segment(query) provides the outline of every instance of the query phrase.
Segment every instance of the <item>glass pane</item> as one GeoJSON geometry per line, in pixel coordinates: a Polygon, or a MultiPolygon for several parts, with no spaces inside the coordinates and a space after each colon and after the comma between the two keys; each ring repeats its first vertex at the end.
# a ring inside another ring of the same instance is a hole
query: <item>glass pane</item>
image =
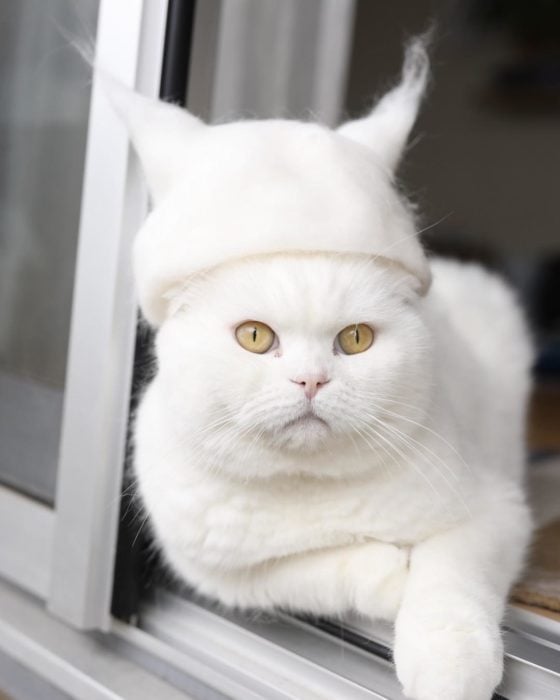
{"type": "Polygon", "coordinates": [[[82,0],[78,5],[72,0],[21,0],[0,3],[0,43],[2,54],[3,79],[0,83],[0,309],[0,481],[50,503],[54,498],[57,461],[66,364],[90,92],[90,72],[64,35],[93,37],[99,0],[82,0]]]}

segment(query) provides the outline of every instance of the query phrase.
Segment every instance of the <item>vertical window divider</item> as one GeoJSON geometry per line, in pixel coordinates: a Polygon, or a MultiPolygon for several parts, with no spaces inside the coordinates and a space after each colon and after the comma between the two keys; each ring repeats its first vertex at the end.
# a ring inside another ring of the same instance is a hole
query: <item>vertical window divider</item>
{"type": "MultiPolygon", "coordinates": [[[[98,78],[94,75],[92,91],[79,237],[56,497],[56,513],[48,606],[51,612],[80,629],[108,629],[110,625],[110,603],[124,457],[137,311],[134,299],[130,254],[133,237],[147,210],[147,194],[135,158],[130,151],[127,134],[104,94],[98,78]]],[[[158,94],[167,10],[167,0],[131,0],[125,3],[103,0],[100,5],[95,56],[95,63],[126,85],[154,97],[158,94]]]]}

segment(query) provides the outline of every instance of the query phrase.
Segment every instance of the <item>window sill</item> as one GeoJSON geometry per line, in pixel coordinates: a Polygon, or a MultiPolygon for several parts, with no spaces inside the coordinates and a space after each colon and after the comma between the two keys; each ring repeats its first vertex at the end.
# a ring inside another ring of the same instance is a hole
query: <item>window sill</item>
{"type": "MultiPolygon", "coordinates": [[[[143,609],[139,629],[113,619],[110,634],[77,632],[51,616],[38,600],[0,580],[0,659],[4,679],[10,680],[8,659],[14,668],[23,669],[46,688],[38,697],[102,700],[163,698],[173,700],[204,697],[210,700],[239,699],[302,700],[355,699],[404,700],[392,667],[382,656],[348,642],[349,633],[360,635],[363,640],[372,640],[381,652],[390,646],[390,627],[348,621],[338,636],[284,614],[274,618],[222,615],[175,595],[161,591],[154,602],[143,609]]],[[[560,697],[560,639],[555,623],[541,622],[536,615],[511,610],[505,635],[508,652],[504,687],[499,692],[510,700],[550,700],[560,697]]]]}
{"type": "MultiPolygon", "coordinates": [[[[226,685],[218,686],[232,698],[248,698],[247,689],[252,687],[257,697],[284,698],[381,698],[395,700],[403,699],[392,665],[386,660],[392,641],[391,627],[387,625],[348,620],[344,627],[332,626],[339,633],[333,634],[301,620],[282,614],[272,619],[257,619],[227,614],[218,614],[178,596],[161,591],[154,602],[144,609],[141,618],[141,628],[153,637],[191,658],[197,659],[222,677],[226,685]],[[226,684],[234,679],[244,691],[236,693],[226,684]],[[361,647],[351,643],[352,633],[359,636],[363,643],[361,647]]],[[[499,691],[501,696],[510,700],[554,700],[560,697],[560,625],[556,629],[553,622],[542,627],[538,616],[511,609],[504,634],[507,649],[505,679],[499,691]]]]}
{"type": "Polygon", "coordinates": [[[191,697],[130,660],[114,652],[105,641],[105,635],[95,635],[78,632],[52,617],[38,600],[0,580],[0,667],[2,671],[2,685],[16,697],[83,700],[152,700],[159,697],[168,700],[187,700],[191,697]]]}

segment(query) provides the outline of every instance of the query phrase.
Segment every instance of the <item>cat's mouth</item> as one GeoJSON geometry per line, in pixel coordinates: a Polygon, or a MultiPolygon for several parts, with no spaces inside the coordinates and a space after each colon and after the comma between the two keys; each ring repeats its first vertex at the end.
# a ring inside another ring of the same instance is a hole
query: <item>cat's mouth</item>
{"type": "Polygon", "coordinates": [[[291,420],[284,424],[283,428],[288,429],[296,427],[310,427],[315,425],[317,426],[321,425],[327,428],[329,427],[326,421],[320,417],[312,410],[308,410],[303,414],[294,419],[291,420]]]}
{"type": "Polygon", "coordinates": [[[284,449],[295,450],[299,452],[305,452],[314,451],[324,444],[331,432],[331,428],[327,421],[322,418],[310,408],[293,418],[279,425],[272,435],[275,446],[284,449]]]}

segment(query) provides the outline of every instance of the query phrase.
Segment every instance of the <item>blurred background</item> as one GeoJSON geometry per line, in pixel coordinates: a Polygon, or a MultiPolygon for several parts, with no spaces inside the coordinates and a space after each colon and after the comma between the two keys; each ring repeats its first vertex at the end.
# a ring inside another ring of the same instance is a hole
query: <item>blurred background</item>
{"type": "Polygon", "coordinates": [[[402,39],[434,22],[433,82],[400,172],[404,189],[418,203],[422,217],[425,244],[432,252],[480,261],[506,275],[518,291],[531,323],[539,353],[536,367],[537,385],[530,426],[531,445],[535,451],[560,448],[560,280],[560,217],[557,209],[560,190],[560,3],[548,0],[452,0],[378,3],[361,0],[357,4],[345,103],[346,113],[353,115],[363,112],[371,98],[398,69],[402,39]]]}
{"type": "Polygon", "coordinates": [[[70,2],[23,0],[17,3],[0,1],[0,395],[0,479],[46,501],[53,501],[60,433],[81,201],[82,182],[88,123],[90,83],[89,69],[67,50],[68,42],[60,31],[62,27],[74,36],[82,36],[85,28],[94,35],[98,2],[80,2],[78,11],[70,2]]]}

